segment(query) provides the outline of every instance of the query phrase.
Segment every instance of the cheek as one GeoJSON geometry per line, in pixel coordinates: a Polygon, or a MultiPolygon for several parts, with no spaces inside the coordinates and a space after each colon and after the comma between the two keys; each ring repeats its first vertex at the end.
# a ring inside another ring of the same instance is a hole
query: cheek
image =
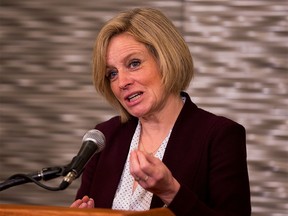
{"type": "Polygon", "coordinates": [[[119,100],[119,91],[117,91],[118,87],[117,89],[115,83],[114,86],[112,82],[110,85],[110,88],[115,97],[119,100]]]}
{"type": "Polygon", "coordinates": [[[116,87],[115,83],[111,82],[113,83],[110,83],[110,87],[112,92],[113,92],[114,96],[116,93],[116,87]]]}
{"type": "Polygon", "coordinates": [[[162,87],[162,85],[163,87],[161,78],[158,74],[154,76],[150,79],[150,85],[154,87],[154,88],[158,90],[163,88],[162,87]]]}

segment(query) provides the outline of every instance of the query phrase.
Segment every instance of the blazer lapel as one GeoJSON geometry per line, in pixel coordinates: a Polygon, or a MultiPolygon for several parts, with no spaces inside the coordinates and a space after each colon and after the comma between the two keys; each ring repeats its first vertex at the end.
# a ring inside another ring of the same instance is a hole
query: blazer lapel
{"type": "Polygon", "coordinates": [[[106,133],[114,136],[106,138],[108,143],[111,143],[103,152],[99,160],[95,173],[100,174],[100,176],[94,176],[93,185],[96,185],[93,188],[93,194],[97,194],[95,202],[95,207],[101,206],[102,207],[111,208],[113,201],[124,167],[127,157],[131,142],[137,123],[138,122],[132,121],[132,123],[126,124],[123,128],[123,125],[111,133],[111,131],[106,133]]]}
{"type": "MultiPolygon", "coordinates": [[[[163,161],[172,173],[172,174],[182,186],[184,184],[189,185],[194,184],[195,177],[199,168],[200,161],[202,156],[200,155],[203,151],[203,146],[197,144],[199,139],[197,129],[197,119],[195,115],[197,115],[197,106],[192,102],[188,96],[179,116],[176,121],[166,148],[164,156],[163,161]]],[[[156,196],[153,196],[151,208],[162,207],[164,204],[161,199],[156,196]]]]}

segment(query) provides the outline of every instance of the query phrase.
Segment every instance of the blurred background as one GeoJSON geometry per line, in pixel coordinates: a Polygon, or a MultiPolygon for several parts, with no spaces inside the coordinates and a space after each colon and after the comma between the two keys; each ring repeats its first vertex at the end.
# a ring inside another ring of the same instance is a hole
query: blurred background
{"type": "MultiPolygon", "coordinates": [[[[211,112],[228,117],[244,125],[247,131],[247,142],[248,160],[251,188],[251,196],[254,216],[287,216],[288,185],[287,181],[288,167],[288,108],[288,60],[288,35],[287,0],[281,0],[209,0],[174,0],[119,1],[103,0],[84,0],[80,1],[60,0],[41,1],[37,0],[1,0],[0,49],[0,181],[4,180],[16,173],[30,173],[46,167],[67,165],[77,153],[81,145],[82,135],[100,122],[106,120],[117,113],[95,92],[92,82],[91,63],[92,49],[96,35],[103,23],[120,11],[138,7],[154,7],[163,11],[174,23],[182,33],[189,46],[194,59],[196,75],[188,90],[191,97],[199,106],[211,112]]],[[[31,183],[10,188],[0,193],[0,203],[38,205],[69,206],[74,198],[81,179],[77,179],[67,190],[58,192],[47,191],[31,183]]],[[[45,183],[51,186],[57,186],[62,179],[56,179],[45,183]]]]}

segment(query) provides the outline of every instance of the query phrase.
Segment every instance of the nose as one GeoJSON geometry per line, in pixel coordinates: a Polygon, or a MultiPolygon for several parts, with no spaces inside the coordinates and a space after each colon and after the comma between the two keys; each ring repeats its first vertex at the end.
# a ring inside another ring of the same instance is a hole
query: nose
{"type": "Polygon", "coordinates": [[[119,71],[118,72],[118,85],[121,90],[127,90],[132,83],[132,80],[128,72],[126,72],[123,70],[119,71]]]}

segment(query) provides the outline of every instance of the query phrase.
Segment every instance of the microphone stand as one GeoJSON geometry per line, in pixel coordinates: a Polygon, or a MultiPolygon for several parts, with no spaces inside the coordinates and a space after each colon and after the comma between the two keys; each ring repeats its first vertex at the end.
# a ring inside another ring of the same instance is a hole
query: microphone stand
{"type": "Polygon", "coordinates": [[[4,182],[0,183],[0,191],[1,191],[14,186],[24,184],[29,182],[33,182],[39,186],[45,189],[53,191],[56,191],[66,189],[62,187],[55,187],[57,188],[47,186],[38,182],[41,180],[47,181],[67,174],[67,167],[49,167],[47,168],[43,168],[42,170],[35,173],[25,174],[17,174],[13,175],[6,180],[4,182]]]}

